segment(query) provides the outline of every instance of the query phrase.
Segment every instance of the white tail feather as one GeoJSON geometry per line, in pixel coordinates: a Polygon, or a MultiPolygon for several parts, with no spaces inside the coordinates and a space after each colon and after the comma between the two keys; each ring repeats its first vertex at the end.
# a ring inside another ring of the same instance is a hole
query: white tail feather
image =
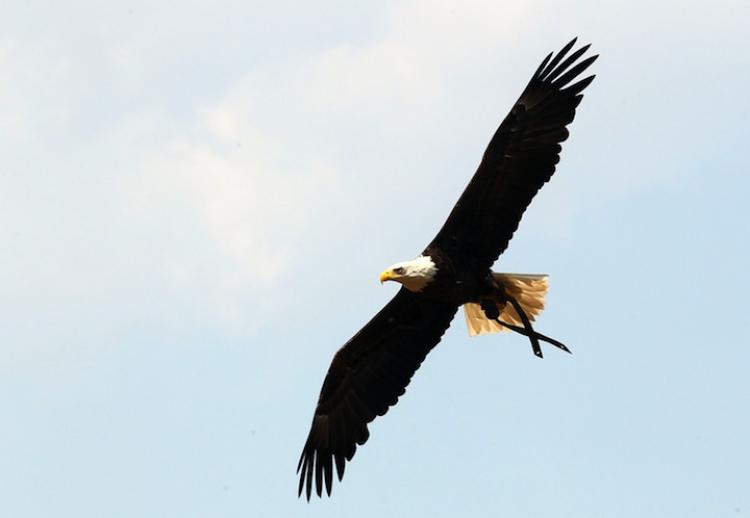
{"type": "MultiPolygon", "coordinates": [[[[537,275],[533,274],[522,274],[492,273],[493,277],[504,285],[507,293],[516,299],[528,317],[530,321],[534,321],[536,316],[544,309],[545,299],[548,289],[548,276],[544,274],[537,275]]],[[[470,336],[508,331],[508,329],[497,322],[487,318],[479,303],[466,303],[464,307],[465,316],[470,336]]],[[[497,305],[500,312],[499,320],[506,322],[510,324],[523,327],[523,323],[511,304],[497,305]]]]}

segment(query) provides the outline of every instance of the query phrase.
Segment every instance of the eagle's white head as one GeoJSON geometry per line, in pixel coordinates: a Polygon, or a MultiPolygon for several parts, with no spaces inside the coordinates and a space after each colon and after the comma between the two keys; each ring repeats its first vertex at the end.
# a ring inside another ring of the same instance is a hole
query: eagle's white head
{"type": "Polygon", "coordinates": [[[401,283],[404,287],[413,292],[421,292],[434,278],[438,269],[431,257],[427,256],[420,256],[413,260],[393,264],[381,273],[379,279],[381,283],[388,281],[395,281],[401,283]]]}

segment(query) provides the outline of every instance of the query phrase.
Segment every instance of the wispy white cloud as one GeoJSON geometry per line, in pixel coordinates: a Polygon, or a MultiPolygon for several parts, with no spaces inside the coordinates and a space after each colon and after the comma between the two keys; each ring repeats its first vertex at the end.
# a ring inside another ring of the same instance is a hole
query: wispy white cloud
{"type": "MultiPolygon", "coordinates": [[[[487,139],[543,54],[572,36],[532,3],[511,6],[494,2],[446,3],[416,1],[385,4],[365,12],[355,38],[344,15],[336,21],[313,9],[294,42],[274,40],[278,23],[293,23],[280,10],[249,12],[231,2],[211,15],[194,6],[180,12],[180,24],[153,31],[170,17],[170,7],[136,4],[124,11],[74,11],[99,18],[75,35],[50,22],[61,13],[47,12],[34,29],[9,33],[0,44],[0,189],[3,237],[11,244],[0,258],[9,296],[1,304],[32,317],[43,300],[95,300],[116,312],[115,296],[137,301],[160,289],[188,314],[222,322],[249,322],[248,314],[268,312],[283,301],[272,296],[299,282],[333,254],[346,254],[348,265],[400,259],[357,237],[377,233],[389,249],[413,254],[431,236],[469,177],[487,139]],[[320,24],[333,28],[328,34],[312,30],[320,24]],[[256,32],[265,36],[264,46],[254,40],[256,32]]],[[[601,75],[591,90],[600,118],[585,104],[568,148],[607,149],[598,158],[590,152],[586,162],[567,152],[562,166],[575,171],[544,189],[556,193],[539,202],[524,225],[562,235],[583,201],[596,202],[659,179],[651,169],[612,163],[624,131],[639,136],[639,113],[611,125],[638,92],[614,83],[626,76],[642,76],[659,68],[642,59],[650,51],[635,45],[615,57],[596,21],[604,17],[587,10],[590,39],[600,40],[609,53],[597,66],[601,75]]],[[[659,151],[652,139],[637,137],[646,159],[659,151]]],[[[76,320],[81,312],[62,309],[53,318],[76,320]]],[[[627,29],[610,26],[610,36],[627,42],[627,29]]],[[[568,27],[579,13],[557,13],[568,27]]],[[[146,309],[137,318],[152,318],[146,309]]],[[[660,101],[645,99],[647,108],[660,101]]]]}
{"type": "MultiPolygon", "coordinates": [[[[190,41],[203,20],[185,16],[179,31],[167,30],[154,40],[152,28],[163,8],[144,16],[143,5],[124,12],[88,12],[100,17],[80,34],[68,33],[52,22],[55,12],[46,12],[35,29],[11,34],[0,43],[0,83],[3,220],[1,226],[7,251],[0,255],[5,291],[0,303],[13,322],[6,342],[31,355],[79,343],[80,348],[99,347],[105,334],[145,321],[193,316],[242,329],[254,328],[278,304],[288,304],[282,293],[299,280],[299,271],[315,270],[312,260],[330,261],[319,242],[340,243],[353,254],[349,262],[372,249],[349,246],[360,233],[395,227],[401,215],[382,211],[383,198],[394,204],[428,203],[436,180],[431,169],[413,167],[424,160],[410,155],[432,117],[444,111],[456,71],[491,53],[490,41],[496,48],[499,29],[488,17],[500,8],[464,10],[457,19],[451,8],[418,2],[391,4],[375,14],[369,37],[334,39],[323,45],[292,47],[274,60],[243,61],[244,71],[225,63],[223,80],[182,64],[226,52],[214,43],[190,41]],[[77,330],[95,314],[98,322],[84,337],[77,330]],[[51,323],[46,330],[31,331],[38,320],[51,323]]],[[[523,13],[504,13],[506,29],[519,25],[523,13]]],[[[505,31],[505,42],[514,39],[514,31],[505,31]]],[[[451,132],[444,132],[441,141],[451,140],[451,132]]],[[[233,32],[239,28],[222,17],[233,32]]]]}

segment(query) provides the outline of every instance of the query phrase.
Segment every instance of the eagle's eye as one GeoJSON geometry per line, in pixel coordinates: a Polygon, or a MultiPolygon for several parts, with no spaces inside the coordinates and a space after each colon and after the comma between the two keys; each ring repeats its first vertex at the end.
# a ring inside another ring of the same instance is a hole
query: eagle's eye
{"type": "Polygon", "coordinates": [[[400,275],[404,274],[405,270],[403,267],[396,267],[398,268],[394,268],[393,271],[395,274],[400,275]]]}

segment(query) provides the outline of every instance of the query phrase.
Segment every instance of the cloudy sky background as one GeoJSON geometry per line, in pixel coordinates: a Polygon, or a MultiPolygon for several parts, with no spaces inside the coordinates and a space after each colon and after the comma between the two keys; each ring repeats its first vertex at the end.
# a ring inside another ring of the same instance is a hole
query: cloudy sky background
{"type": "Polygon", "coordinates": [[[693,2],[371,2],[134,2],[122,3],[28,1],[6,5],[0,18],[0,459],[0,515],[9,517],[402,516],[733,516],[750,513],[750,434],[746,295],[750,290],[748,117],[750,113],[750,46],[746,33],[750,7],[745,1],[693,2]],[[388,264],[415,256],[437,230],[474,170],[485,144],[543,56],[578,35],[601,56],[555,177],[536,200],[497,270],[551,274],[550,303],[537,328],[573,346],[573,357],[550,350],[540,362],[521,336],[469,338],[459,317],[388,416],[375,422],[333,499],[304,504],[296,499],[296,464],[325,371],[335,350],[392,296],[397,286],[379,286],[376,275],[388,264]]]}

